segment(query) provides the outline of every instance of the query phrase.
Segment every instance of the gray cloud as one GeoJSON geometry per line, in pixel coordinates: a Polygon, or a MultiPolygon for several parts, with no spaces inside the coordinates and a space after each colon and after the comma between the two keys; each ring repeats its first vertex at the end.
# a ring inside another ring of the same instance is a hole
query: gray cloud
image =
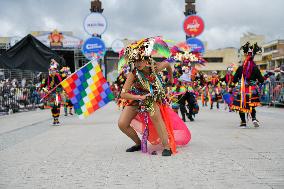
{"type": "MultiPolygon", "coordinates": [[[[218,48],[230,46],[239,47],[239,39],[243,33],[248,32],[265,35],[267,41],[278,38],[284,38],[284,24],[282,21],[284,17],[282,11],[284,4],[284,0],[273,0],[269,1],[261,0],[197,0],[197,13],[205,20],[205,31],[198,37],[208,42],[209,48],[218,48]]],[[[161,35],[168,39],[176,41],[181,41],[185,40],[185,35],[182,29],[182,25],[184,18],[184,0],[102,0],[104,10],[104,14],[108,21],[108,29],[102,36],[108,46],[114,39],[121,38],[138,39],[143,37],[161,35]]],[[[67,31],[73,31],[75,35],[84,39],[89,36],[84,32],[82,23],[84,18],[89,12],[90,4],[90,0],[0,0],[0,36],[11,36],[18,35],[23,36],[31,31],[48,30],[57,29],[67,31]]]]}

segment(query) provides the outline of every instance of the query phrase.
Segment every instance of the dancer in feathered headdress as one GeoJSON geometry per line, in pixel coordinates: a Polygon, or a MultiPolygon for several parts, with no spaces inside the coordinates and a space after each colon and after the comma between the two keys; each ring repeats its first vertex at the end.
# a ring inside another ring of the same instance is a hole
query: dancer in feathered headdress
{"type": "Polygon", "coordinates": [[[227,72],[224,77],[223,76],[220,80],[222,83],[222,96],[224,101],[226,105],[225,109],[227,109],[227,105],[229,107],[229,111],[231,112],[231,108],[230,107],[232,103],[233,98],[232,91],[234,86],[233,81],[234,77],[233,72],[233,65],[231,65],[227,68],[227,72]]]}
{"type": "MultiPolygon", "coordinates": [[[[194,109],[197,110],[198,108],[195,91],[194,88],[196,87],[198,71],[193,65],[203,65],[205,62],[200,53],[196,52],[192,52],[190,46],[185,43],[179,43],[171,48],[171,60],[177,62],[179,69],[174,69],[178,74],[174,74],[176,80],[180,81],[181,86],[179,89],[185,88],[185,92],[180,94],[177,101],[172,101],[172,106],[179,107],[180,109],[183,121],[186,121],[186,116],[190,121],[194,121],[193,116],[195,114],[194,109]],[[186,102],[187,104],[188,111],[186,108],[186,102]],[[177,103],[178,102],[179,106],[176,106],[177,103]]],[[[172,91],[175,97],[176,91],[172,91]]]]}
{"type": "MultiPolygon", "coordinates": [[[[65,114],[63,115],[67,116],[68,114],[68,108],[69,110],[69,115],[73,115],[72,108],[73,110],[73,105],[71,101],[68,97],[68,96],[64,90],[63,90],[62,94],[63,96],[64,112],[65,114]]],[[[63,80],[71,75],[71,71],[69,67],[63,67],[60,71],[61,75],[63,80]]]]}
{"type": "Polygon", "coordinates": [[[50,93],[45,99],[48,107],[51,108],[51,111],[53,119],[53,125],[59,125],[60,108],[61,104],[61,95],[62,89],[61,87],[57,87],[55,91],[54,88],[55,87],[62,81],[62,79],[59,73],[59,64],[53,59],[51,59],[50,67],[49,70],[49,74],[47,78],[42,83],[42,88],[45,92],[50,93]]]}
{"type": "Polygon", "coordinates": [[[153,54],[158,53],[168,58],[170,54],[170,52],[165,42],[159,37],[153,37],[140,40],[126,47],[121,54],[121,58],[119,66],[119,72],[126,70],[130,71],[121,92],[121,98],[131,100],[123,110],[119,119],[118,125],[122,132],[123,132],[137,144],[126,150],[128,152],[132,152],[142,150],[143,152],[147,152],[147,140],[152,144],[157,144],[162,143],[164,149],[162,153],[163,156],[169,156],[173,153],[176,153],[176,145],[184,145],[190,141],[190,133],[185,124],[180,119],[167,105],[165,100],[166,96],[164,87],[158,73],[167,68],[169,75],[169,82],[173,82],[171,65],[167,62],[155,62],[152,57],[153,54]],[[136,133],[135,130],[143,134],[142,137],[142,142],[136,133]],[[176,135],[175,129],[179,130],[179,135],[176,135]]]}
{"type": "Polygon", "coordinates": [[[219,104],[222,98],[221,92],[220,79],[218,74],[217,71],[212,71],[212,75],[208,84],[209,91],[209,95],[210,109],[213,109],[214,102],[216,102],[216,106],[218,110],[219,108],[219,104]]]}
{"type": "Polygon", "coordinates": [[[231,108],[238,111],[241,119],[240,127],[246,127],[246,122],[245,113],[250,113],[253,123],[255,127],[259,127],[259,122],[256,118],[256,112],[255,107],[260,105],[259,93],[259,89],[258,84],[264,82],[264,77],[262,76],[260,71],[253,60],[255,55],[262,52],[261,48],[256,44],[252,45],[248,42],[240,48],[244,51],[245,60],[242,65],[238,67],[234,76],[234,83],[239,83],[235,89],[234,93],[234,100],[231,108]]]}

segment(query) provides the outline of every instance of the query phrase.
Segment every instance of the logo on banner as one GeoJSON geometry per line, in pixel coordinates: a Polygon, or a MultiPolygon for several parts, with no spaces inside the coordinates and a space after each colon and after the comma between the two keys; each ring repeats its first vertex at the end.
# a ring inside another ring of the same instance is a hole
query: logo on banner
{"type": "Polygon", "coordinates": [[[92,37],[88,39],[84,42],[82,49],[82,52],[84,55],[88,60],[92,60],[93,58],[98,59],[100,59],[104,56],[106,49],[105,43],[99,38],[97,37],[92,37]]]}
{"type": "Polygon", "coordinates": [[[61,32],[55,31],[57,32],[52,31],[54,32],[41,32],[37,35],[35,34],[34,36],[45,45],[52,48],[52,49],[56,49],[60,48],[67,49],[81,48],[84,41],[79,38],[73,36],[66,32],[61,32]]]}
{"type": "Polygon", "coordinates": [[[100,13],[90,13],[85,19],[83,25],[84,23],[84,28],[86,32],[90,35],[96,34],[100,35],[104,33],[106,30],[107,26],[107,22],[105,17],[100,13]]]}
{"type": "Polygon", "coordinates": [[[185,19],[183,24],[183,28],[187,36],[191,36],[194,37],[199,35],[203,32],[204,28],[204,23],[201,17],[194,15],[193,16],[189,16],[185,19]]]}
{"type": "Polygon", "coordinates": [[[190,47],[191,48],[191,52],[195,52],[204,53],[205,49],[203,44],[202,41],[196,38],[188,38],[186,41],[186,42],[190,47]]]}
{"type": "Polygon", "coordinates": [[[124,43],[120,40],[116,39],[118,40],[114,40],[111,46],[113,51],[118,53],[119,52],[124,48],[124,43]]]}
{"type": "Polygon", "coordinates": [[[63,38],[64,38],[62,33],[57,31],[58,30],[55,30],[49,34],[48,38],[50,42],[50,47],[54,48],[59,47],[63,47],[63,38]]]}

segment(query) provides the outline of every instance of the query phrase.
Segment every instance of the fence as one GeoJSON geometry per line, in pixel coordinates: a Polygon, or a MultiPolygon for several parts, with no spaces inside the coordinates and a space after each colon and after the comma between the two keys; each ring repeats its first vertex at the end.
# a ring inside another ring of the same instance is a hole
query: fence
{"type": "Polygon", "coordinates": [[[36,87],[23,88],[19,87],[13,87],[9,86],[11,87],[0,87],[0,113],[2,114],[6,114],[12,111],[12,112],[16,112],[33,110],[38,107],[40,106],[40,99],[43,94],[36,89],[36,87]]]}
{"type": "Polygon", "coordinates": [[[262,87],[261,92],[261,103],[265,105],[272,105],[276,106],[279,105],[284,106],[284,82],[277,81],[273,82],[267,81],[267,83],[266,81],[262,87]]]}
{"type": "MultiPolygon", "coordinates": [[[[24,87],[26,88],[18,87],[6,86],[4,87],[0,87],[0,114],[6,114],[10,112],[8,111],[16,112],[33,110],[38,107],[42,107],[40,100],[45,94],[41,92],[35,87],[24,87]]],[[[279,105],[284,106],[284,82],[275,81],[277,82],[272,82],[266,81],[261,89],[261,94],[260,98],[262,104],[267,105],[275,105],[273,106],[279,105]]]]}
{"type": "Polygon", "coordinates": [[[20,81],[25,78],[27,82],[28,81],[31,81],[33,83],[38,82],[38,80],[43,78],[46,77],[47,73],[48,72],[41,72],[28,70],[12,69],[6,69],[0,68],[0,80],[7,79],[11,79],[9,80],[16,79],[18,80],[16,81],[20,81]]]}

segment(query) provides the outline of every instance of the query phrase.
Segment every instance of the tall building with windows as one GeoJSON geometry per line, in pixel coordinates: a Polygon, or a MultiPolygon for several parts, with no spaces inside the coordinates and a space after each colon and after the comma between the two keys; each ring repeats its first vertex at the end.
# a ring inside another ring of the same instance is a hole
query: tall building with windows
{"type": "Polygon", "coordinates": [[[263,47],[263,52],[262,57],[264,64],[263,69],[267,69],[272,70],[279,67],[283,64],[284,64],[284,39],[280,40],[276,40],[266,43],[263,47]]]}

